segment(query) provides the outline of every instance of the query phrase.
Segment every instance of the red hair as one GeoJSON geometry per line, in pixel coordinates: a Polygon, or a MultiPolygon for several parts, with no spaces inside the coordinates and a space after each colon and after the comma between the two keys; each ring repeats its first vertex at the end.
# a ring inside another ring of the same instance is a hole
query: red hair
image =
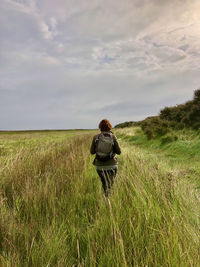
{"type": "Polygon", "coordinates": [[[99,123],[99,129],[102,131],[110,131],[112,128],[112,126],[109,120],[108,119],[104,119],[100,121],[102,122],[99,123]]]}

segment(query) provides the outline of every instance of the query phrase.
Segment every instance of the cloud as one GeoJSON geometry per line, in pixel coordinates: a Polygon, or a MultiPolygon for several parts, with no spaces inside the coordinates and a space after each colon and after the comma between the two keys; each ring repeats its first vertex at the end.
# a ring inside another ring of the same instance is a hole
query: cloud
{"type": "Polygon", "coordinates": [[[198,11],[200,7],[199,1],[161,1],[155,0],[95,1],[47,0],[42,1],[34,0],[1,0],[0,5],[0,36],[1,40],[0,49],[0,129],[45,128],[67,128],[96,127],[96,121],[107,115],[115,123],[125,120],[134,120],[157,114],[162,106],[180,103],[192,97],[193,90],[199,87],[200,35],[200,28],[198,11]]]}

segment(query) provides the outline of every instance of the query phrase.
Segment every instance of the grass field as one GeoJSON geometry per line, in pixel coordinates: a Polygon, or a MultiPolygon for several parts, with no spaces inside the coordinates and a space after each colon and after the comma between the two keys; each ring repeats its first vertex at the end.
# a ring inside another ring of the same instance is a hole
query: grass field
{"type": "Polygon", "coordinates": [[[95,131],[57,131],[13,133],[0,133],[0,260],[0,266],[139,266],[195,266],[200,266],[200,227],[199,218],[200,212],[199,151],[200,137],[191,132],[178,132],[178,141],[162,144],[162,140],[147,141],[138,127],[115,130],[122,148],[122,153],[119,157],[119,170],[111,196],[107,200],[103,195],[100,181],[92,164],[93,157],[89,154],[89,148],[95,131]]]}

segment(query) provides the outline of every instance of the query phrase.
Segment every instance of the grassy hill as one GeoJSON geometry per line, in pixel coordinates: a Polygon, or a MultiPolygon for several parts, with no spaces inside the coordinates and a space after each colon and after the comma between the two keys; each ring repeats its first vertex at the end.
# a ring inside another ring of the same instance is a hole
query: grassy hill
{"type": "Polygon", "coordinates": [[[169,134],[164,138],[173,141],[178,137],[173,134],[173,130],[191,129],[195,130],[200,131],[200,89],[194,91],[194,95],[193,99],[183,104],[175,105],[177,106],[165,107],[160,110],[159,114],[156,116],[147,117],[147,118],[141,121],[135,122],[134,121],[124,122],[116,125],[115,128],[123,128],[127,127],[140,126],[148,139],[160,138],[158,137],[163,136],[169,134]]]}
{"type": "Polygon", "coordinates": [[[199,137],[192,132],[182,132],[177,141],[162,144],[162,139],[148,140],[139,127],[114,130],[122,147],[122,154],[119,158],[119,172],[115,182],[112,194],[108,200],[104,198],[100,181],[92,164],[92,157],[89,153],[90,144],[95,131],[74,132],[57,132],[35,133],[12,135],[0,135],[1,150],[0,173],[0,266],[152,266],[199,266],[200,258],[199,249],[200,245],[199,204],[199,137]]]}

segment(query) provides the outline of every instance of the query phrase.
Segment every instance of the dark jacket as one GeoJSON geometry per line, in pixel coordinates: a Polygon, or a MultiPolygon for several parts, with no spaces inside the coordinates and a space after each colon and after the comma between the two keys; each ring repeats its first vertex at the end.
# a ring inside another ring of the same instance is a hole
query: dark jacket
{"type": "MultiPolygon", "coordinates": [[[[113,147],[114,157],[103,162],[99,160],[95,157],[94,161],[93,162],[94,165],[97,166],[111,166],[116,165],[118,164],[117,159],[115,156],[115,154],[121,154],[121,150],[116,136],[111,132],[113,135],[113,139],[114,143],[113,147]]],[[[95,148],[96,150],[96,144],[95,142],[98,137],[99,133],[97,136],[96,134],[93,138],[91,146],[90,151],[91,154],[95,154],[96,153],[95,148]]],[[[108,133],[110,133],[109,131],[108,133]]]]}

